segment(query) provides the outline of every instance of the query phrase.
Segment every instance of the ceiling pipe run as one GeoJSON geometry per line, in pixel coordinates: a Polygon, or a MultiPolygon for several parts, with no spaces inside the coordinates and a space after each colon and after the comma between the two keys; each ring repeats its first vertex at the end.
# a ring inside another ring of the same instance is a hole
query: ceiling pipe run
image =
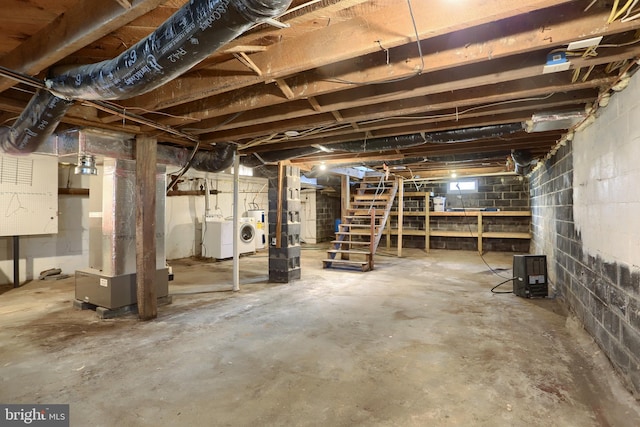
{"type": "Polygon", "coordinates": [[[180,9],[151,34],[115,58],[93,64],[55,70],[45,83],[51,93],[41,90],[36,94],[25,110],[10,129],[0,131],[0,148],[11,153],[32,153],[38,145],[51,135],[70,106],[73,99],[96,100],[111,100],[126,99],[151,91],[184,73],[218,49],[255,25],[283,13],[292,0],[191,0],[180,9]]]}
{"type": "Polygon", "coordinates": [[[534,159],[530,151],[526,150],[512,150],[511,156],[515,164],[515,173],[519,175],[525,175],[530,172],[532,163],[534,159]]]}
{"type": "Polygon", "coordinates": [[[456,143],[473,141],[483,139],[499,137],[503,135],[511,134],[525,129],[523,123],[512,123],[510,124],[496,125],[463,129],[457,129],[448,131],[429,133],[425,135],[428,143],[456,143]]]}
{"type": "MultiPolygon", "coordinates": [[[[523,130],[523,123],[510,123],[512,124],[497,125],[422,134],[421,133],[348,142],[323,145],[334,152],[339,151],[354,153],[380,152],[413,147],[427,143],[458,143],[498,137],[504,135],[513,133],[523,130]]],[[[313,147],[302,147],[293,149],[261,152],[246,156],[242,160],[243,165],[249,167],[255,167],[266,164],[287,160],[319,153],[320,149],[313,147]]]]}
{"type": "MultiPolygon", "coordinates": [[[[377,138],[372,139],[330,144],[324,146],[333,151],[340,151],[354,153],[382,152],[397,149],[409,148],[424,144],[426,142],[424,137],[420,134],[411,134],[391,137],[377,138]]],[[[242,165],[249,167],[256,167],[262,165],[296,158],[318,153],[324,150],[313,147],[302,147],[293,149],[274,151],[268,151],[252,154],[243,158],[242,165]]]]}

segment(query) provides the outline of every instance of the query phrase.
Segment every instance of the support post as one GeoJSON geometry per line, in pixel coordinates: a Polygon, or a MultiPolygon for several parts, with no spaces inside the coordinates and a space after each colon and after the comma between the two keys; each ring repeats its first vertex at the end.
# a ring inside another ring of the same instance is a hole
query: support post
{"type": "Polygon", "coordinates": [[[233,216],[234,220],[233,227],[233,290],[235,292],[240,291],[239,282],[239,205],[239,156],[236,149],[234,156],[234,176],[233,199],[233,216]]]}
{"type": "Polygon", "coordinates": [[[278,175],[277,198],[277,209],[276,232],[276,237],[275,247],[279,250],[282,246],[282,235],[282,227],[283,205],[283,196],[282,192],[283,188],[283,165],[281,161],[278,165],[278,175]]]}
{"type": "Polygon", "coordinates": [[[404,189],[403,178],[398,178],[398,224],[397,247],[397,256],[402,258],[402,253],[403,221],[404,189]]]}
{"type": "Polygon", "coordinates": [[[425,252],[428,253],[430,252],[430,205],[429,207],[430,195],[428,191],[425,195],[425,252]]]}
{"type": "Polygon", "coordinates": [[[478,232],[477,236],[478,246],[478,250],[479,254],[483,255],[483,220],[482,213],[480,210],[477,217],[478,221],[478,232]]]}
{"type": "Polygon", "coordinates": [[[19,272],[19,262],[20,258],[19,247],[19,236],[13,236],[13,278],[14,282],[13,287],[17,289],[20,285],[19,272]]]}
{"type": "Polygon", "coordinates": [[[157,317],[157,300],[155,284],[156,268],[156,174],[157,140],[150,137],[142,136],[136,138],[136,278],[138,315],[140,320],[150,320],[157,317]]]}
{"type": "Polygon", "coordinates": [[[350,203],[350,179],[348,175],[343,175],[341,178],[341,221],[343,224],[346,223],[346,216],[348,215],[348,211],[350,203]]]}

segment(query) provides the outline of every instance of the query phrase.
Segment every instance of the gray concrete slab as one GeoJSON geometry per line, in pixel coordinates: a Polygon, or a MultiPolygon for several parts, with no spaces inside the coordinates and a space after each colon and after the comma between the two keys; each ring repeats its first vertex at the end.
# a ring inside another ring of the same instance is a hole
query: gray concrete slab
{"type": "MultiPolygon", "coordinates": [[[[527,300],[510,295],[494,295],[488,291],[502,279],[491,274],[475,252],[404,250],[405,259],[378,255],[374,272],[363,273],[321,269],[322,251],[307,247],[302,254],[302,279],[286,285],[267,283],[267,258],[264,252],[241,259],[241,292],[231,293],[231,261],[205,263],[187,259],[172,263],[176,279],[169,287],[174,303],[160,307],[158,320],[141,324],[133,315],[101,321],[93,312],[72,310],[73,279],[33,282],[0,295],[0,403],[70,403],[72,426],[354,426],[640,426],[640,410],[589,336],[563,312],[557,300],[527,300]]],[[[510,268],[511,254],[488,253],[485,258],[495,268],[510,268]]]]}

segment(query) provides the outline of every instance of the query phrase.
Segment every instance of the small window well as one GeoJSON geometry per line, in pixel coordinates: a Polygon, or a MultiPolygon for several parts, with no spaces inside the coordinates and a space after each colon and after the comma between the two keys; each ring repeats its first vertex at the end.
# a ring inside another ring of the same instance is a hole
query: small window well
{"type": "Polygon", "coordinates": [[[452,181],[448,183],[447,193],[459,193],[461,192],[464,193],[477,192],[478,188],[477,187],[477,180],[462,180],[458,181],[452,181]]]}

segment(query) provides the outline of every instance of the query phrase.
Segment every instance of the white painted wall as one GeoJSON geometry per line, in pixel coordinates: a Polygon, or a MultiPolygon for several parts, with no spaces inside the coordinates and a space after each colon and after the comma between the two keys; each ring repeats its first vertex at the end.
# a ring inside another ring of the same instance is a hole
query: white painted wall
{"type": "Polygon", "coordinates": [[[610,105],[600,111],[600,115],[594,124],[576,135],[573,146],[574,166],[574,217],[576,228],[581,234],[584,249],[592,255],[613,262],[620,262],[631,265],[640,265],[640,80],[636,74],[624,91],[613,96],[610,105]]]}
{"type": "MultiPolygon", "coordinates": [[[[201,247],[202,219],[205,212],[205,198],[201,196],[173,196],[166,199],[165,229],[166,235],[166,256],[167,260],[201,255],[201,247]]],[[[178,190],[199,190],[205,179],[209,181],[209,188],[217,190],[219,194],[210,196],[210,209],[212,214],[217,213],[224,218],[231,217],[233,213],[233,176],[226,174],[200,174],[185,177],[186,181],[178,186],[178,190]]],[[[268,193],[267,180],[263,178],[247,177],[240,176],[239,194],[240,214],[255,208],[263,209],[268,213],[268,193]]]]}
{"type": "MultiPolygon", "coordinates": [[[[59,200],[59,233],[39,236],[26,236],[20,238],[20,282],[37,278],[41,271],[52,268],[61,268],[63,273],[74,274],[75,270],[88,267],[89,234],[88,225],[89,196],[60,195],[59,200]]],[[[166,245],[166,259],[182,258],[200,254],[201,232],[201,223],[204,212],[205,202],[203,196],[180,196],[167,198],[165,219],[166,245]]],[[[211,210],[217,206],[224,217],[231,216],[233,207],[233,176],[226,174],[195,174],[184,177],[189,181],[179,185],[180,190],[199,189],[204,179],[208,179],[212,189],[217,189],[221,194],[211,196],[211,210]]],[[[267,180],[262,178],[241,177],[239,199],[241,212],[251,209],[254,203],[261,208],[268,210],[267,180]]],[[[0,284],[13,283],[13,258],[11,237],[0,237],[0,284]]],[[[60,188],[89,188],[89,182],[87,177],[73,175],[73,166],[59,165],[58,184],[60,188]]]]}
{"type": "Polygon", "coordinates": [[[307,189],[301,191],[301,238],[305,243],[312,244],[316,244],[317,242],[316,204],[316,189],[307,189]]]}
{"type": "MultiPolygon", "coordinates": [[[[38,277],[41,271],[53,268],[61,268],[63,273],[72,274],[79,268],[85,268],[88,264],[88,251],[89,247],[88,226],[88,214],[89,200],[88,196],[66,195],[60,195],[58,201],[58,234],[30,236],[20,237],[20,282],[38,277]]],[[[12,237],[0,237],[0,284],[13,283],[13,264],[12,237]]],[[[89,184],[88,176],[74,176],[73,165],[60,165],[58,172],[58,186],[64,188],[88,188],[89,184]]]]}

